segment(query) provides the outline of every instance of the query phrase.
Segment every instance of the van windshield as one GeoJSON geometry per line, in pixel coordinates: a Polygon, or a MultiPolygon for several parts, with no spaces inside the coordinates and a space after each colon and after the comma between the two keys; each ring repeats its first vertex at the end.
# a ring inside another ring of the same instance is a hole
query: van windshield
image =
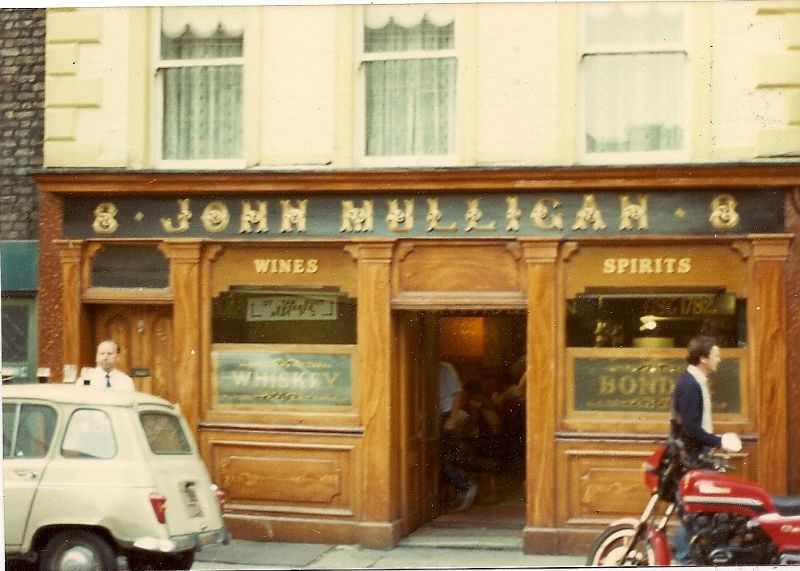
{"type": "Polygon", "coordinates": [[[154,454],[191,454],[191,447],[182,427],[178,417],[172,414],[160,412],[140,412],[139,417],[151,450],[154,454]]]}

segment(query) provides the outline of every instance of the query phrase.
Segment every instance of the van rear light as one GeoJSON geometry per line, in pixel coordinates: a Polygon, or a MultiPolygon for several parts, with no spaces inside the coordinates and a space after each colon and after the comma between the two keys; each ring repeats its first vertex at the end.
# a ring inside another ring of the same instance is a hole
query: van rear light
{"type": "Polygon", "coordinates": [[[211,484],[210,488],[216,497],[221,511],[223,510],[226,502],[226,493],[220,487],[215,484],[211,484]]]}
{"type": "Polygon", "coordinates": [[[158,522],[164,525],[166,518],[166,497],[162,495],[158,494],[150,494],[150,502],[158,522]]]}

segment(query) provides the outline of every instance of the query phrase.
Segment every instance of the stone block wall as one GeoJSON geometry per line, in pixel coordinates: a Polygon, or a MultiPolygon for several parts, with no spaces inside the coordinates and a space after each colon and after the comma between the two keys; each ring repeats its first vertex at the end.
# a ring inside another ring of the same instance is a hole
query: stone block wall
{"type": "Polygon", "coordinates": [[[37,187],[31,176],[31,172],[42,167],[44,119],[45,36],[45,8],[31,9],[0,9],[0,239],[28,240],[38,238],[38,208],[37,187]]]}

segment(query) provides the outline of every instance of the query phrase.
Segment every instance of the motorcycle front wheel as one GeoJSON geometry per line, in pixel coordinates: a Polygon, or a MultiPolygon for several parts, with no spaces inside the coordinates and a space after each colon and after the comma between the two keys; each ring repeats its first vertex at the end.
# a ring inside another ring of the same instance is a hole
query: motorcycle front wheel
{"type": "Polygon", "coordinates": [[[593,542],[586,562],[586,566],[655,566],[655,556],[652,549],[644,538],[640,539],[628,554],[628,549],[636,533],[636,526],[629,524],[619,524],[605,529],[593,542]]]}

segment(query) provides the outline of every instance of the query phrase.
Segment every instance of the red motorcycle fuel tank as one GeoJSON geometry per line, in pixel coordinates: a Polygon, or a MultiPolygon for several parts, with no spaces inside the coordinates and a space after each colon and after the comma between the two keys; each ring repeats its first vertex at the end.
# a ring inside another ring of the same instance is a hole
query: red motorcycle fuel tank
{"type": "Polygon", "coordinates": [[[680,481],[680,494],[684,510],[689,513],[710,512],[723,512],[736,513],[752,517],[762,514],[775,511],[774,505],[770,496],[764,488],[753,482],[730,474],[707,470],[695,470],[688,472],[680,481]]]}

